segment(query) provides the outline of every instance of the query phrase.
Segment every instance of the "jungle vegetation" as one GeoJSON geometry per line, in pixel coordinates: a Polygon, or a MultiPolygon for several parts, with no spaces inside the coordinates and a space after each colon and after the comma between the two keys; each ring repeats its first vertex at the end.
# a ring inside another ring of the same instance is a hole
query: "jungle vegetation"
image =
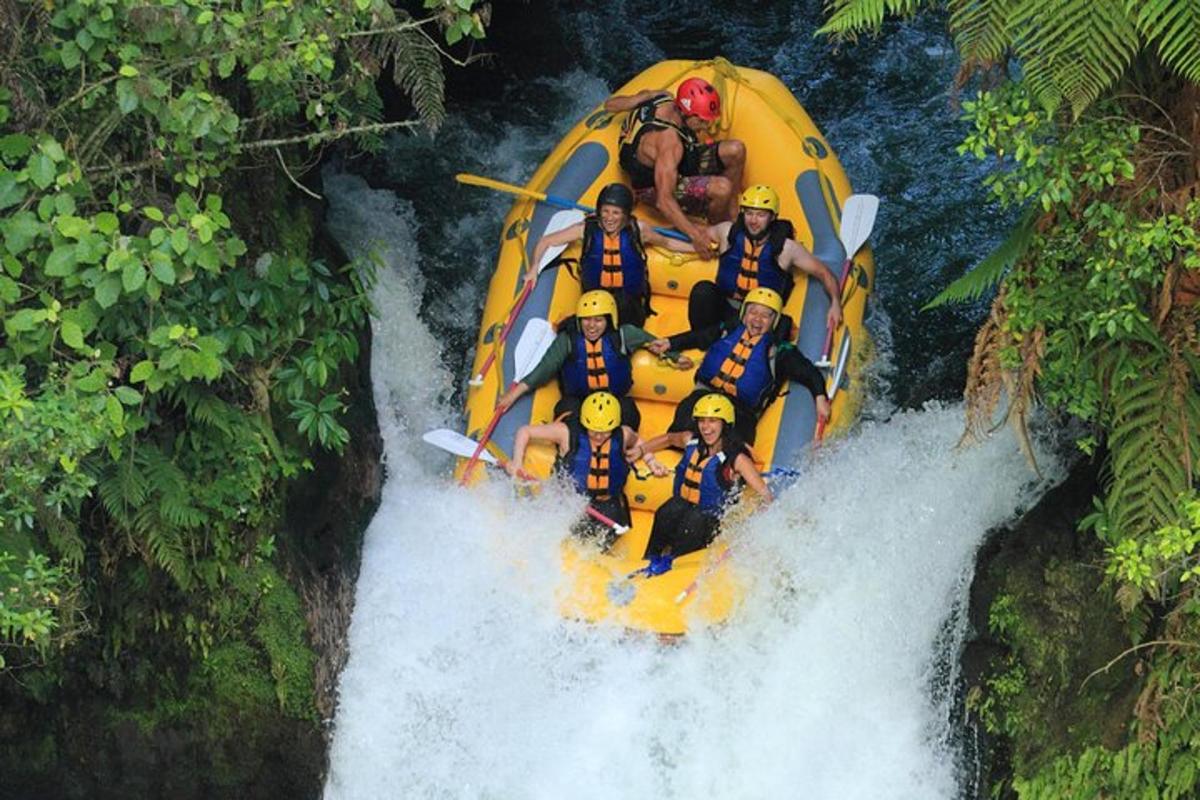
{"type": "Polygon", "coordinates": [[[356,362],[369,313],[372,265],[331,263],[313,255],[311,218],[299,180],[335,140],[372,150],[392,128],[435,129],[444,118],[444,64],[472,59],[470,42],[483,37],[489,9],[471,0],[426,0],[407,9],[381,0],[250,0],[235,4],[185,0],[0,0],[0,490],[0,683],[11,694],[48,703],[66,680],[86,673],[87,690],[147,698],[165,708],[252,695],[288,716],[316,722],[312,660],[302,606],[281,567],[275,536],[288,483],[311,469],[316,452],[345,446],[346,370],[356,362]],[[411,119],[383,123],[378,79],[396,85],[411,105],[411,119]]]}
{"type": "MultiPolygon", "coordinates": [[[[959,150],[992,164],[986,183],[993,199],[1019,219],[1007,239],[965,276],[945,289],[932,303],[974,300],[994,290],[990,314],[978,334],[965,389],[969,438],[991,430],[998,408],[1027,443],[1026,421],[1035,404],[1085,422],[1091,432],[1077,442],[1082,451],[1105,453],[1101,492],[1081,527],[1102,544],[1110,605],[1097,601],[1083,613],[1122,614],[1130,645],[1117,661],[1136,662],[1137,697],[1120,743],[1100,742],[1098,732],[1080,731],[1069,745],[1037,750],[1050,723],[1020,701],[1038,693],[1037,681],[1025,668],[1050,636],[1021,636],[1036,627],[1006,596],[992,611],[993,630],[1026,647],[990,684],[988,726],[1016,742],[1011,785],[994,788],[1023,798],[1192,797],[1200,780],[1196,750],[1200,719],[1193,697],[1200,687],[1200,601],[1193,590],[1200,572],[1200,503],[1195,488],[1200,442],[1200,335],[1197,331],[1200,266],[1200,6],[1190,0],[850,0],[830,0],[824,33],[840,41],[880,30],[886,17],[933,9],[944,12],[961,61],[960,85],[979,88],[962,106],[969,129],[959,150]]],[[[1063,690],[1082,691],[1078,681],[1063,690]]]]}

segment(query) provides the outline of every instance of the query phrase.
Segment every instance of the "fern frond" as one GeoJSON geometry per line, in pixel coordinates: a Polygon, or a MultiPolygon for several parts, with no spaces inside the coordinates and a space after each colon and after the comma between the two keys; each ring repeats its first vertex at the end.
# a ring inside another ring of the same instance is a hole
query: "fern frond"
{"type": "Polygon", "coordinates": [[[206,387],[190,383],[184,383],[172,388],[167,395],[171,401],[182,405],[189,420],[211,429],[219,431],[227,436],[234,436],[234,429],[242,422],[242,414],[206,387]]]}
{"type": "Polygon", "coordinates": [[[136,524],[139,529],[144,529],[144,545],[151,564],[169,574],[181,588],[187,589],[191,584],[190,562],[179,531],[160,525],[161,521],[152,507],[145,507],[137,512],[136,524]]]}
{"type": "Polygon", "coordinates": [[[38,509],[38,521],[47,534],[48,540],[63,562],[72,565],[78,565],[82,563],[84,556],[84,543],[78,531],[78,525],[74,522],[49,509],[43,507],[38,509]]]}
{"type": "Polygon", "coordinates": [[[1101,367],[1109,385],[1110,418],[1108,480],[1105,511],[1115,531],[1125,537],[1141,537],[1176,521],[1178,497],[1190,487],[1194,462],[1200,453],[1200,400],[1194,387],[1195,375],[1180,356],[1164,348],[1142,353],[1132,353],[1130,344],[1113,348],[1103,356],[1101,367]]]}
{"type": "Polygon", "coordinates": [[[977,334],[973,352],[968,365],[968,373],[964,392],[966,424],[958,445],[963,446],[983,439],[992,427],[992,421],[1004,387],[1004,368],[1001,361],[1001,351],[1010,344],[1010,339],[1004,328],[1007,314],[1002,295],[998,295],[993,302],[989,317],[977,334]]]}
{"type": "Polygon", "coordinates": [[[422,32],[416,29],[408,29],[389,35],[381,52],[392,59],[392,80],[410,99],[419,116],[431,130],[436,130],[445,119],[444,74],[440,53],[434,43],[422,32]]]}
{"type": "Polygon", "coordinates": [[[886,16],[910,16],[925,5],[925,0],[831,0],[825,5],[830,14],[827,23],[816,31],[816,35],[828,35],[836,41],[853,40],[863,32],[878,30],[886,16]]]}
{"type": "Polygon", "coordinates": [[[148,495],[148,482],[137,463],[132,458],[125,458],[112,466],[111,470],[98,483],[98,491],[102,504],[109,515],[119,522],[127,521],[132,511],[145,503],[148,495]]]}
{"type": "Polygon", "coordinates": [[[1200,83],[1200,5],[1193,0],[1126,0],[1127,8],[1131,14],[1135,14],[1134,20],[1138,30],[1149,44],[1154,44],[1163,63],[1193,83],[1200,83]]]}
{"type": "Polygon", "coordinates": [[[1010,28],[1015,53],[1022,64],[1026,79],[1035,95],[1047,109],[1055,110],[1065,99],[1077,118],[1103,91],[1111,87],[1130,64],[1140,45],[1138,32],[1123,0],[1020,0],[1013,11],[1010,28]]]}
{"type": "Polygon", "coordinates": [[[987,66],[1000,61],[1011,44],[1009,21],[1019,0],[951,0],[949,29],[955,40],[955,44],[964,63],[987,66]]]}
{"type": "Polygon", "coordinates": [[[1033,234],[1036,211],[1031,208],[1021,218],[1003,242],[968,272],[951,283],[923,307],[922,311],[952,303],[969,302],[977,299],[1000,282],[1004,276],[1028,249],[1033,234]]]}

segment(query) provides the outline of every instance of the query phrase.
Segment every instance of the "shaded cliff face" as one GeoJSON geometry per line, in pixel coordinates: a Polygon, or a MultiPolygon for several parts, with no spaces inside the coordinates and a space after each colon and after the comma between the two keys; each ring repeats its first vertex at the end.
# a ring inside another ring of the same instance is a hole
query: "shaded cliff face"
{"type": "Polygon", "coordinates": [[[960,712],[974,735],[963,739],[974,751],[975,773],[971,796],[988,797],[991,786],[1007,784],[1015,774],[1031,775],[1057,757],[1097,743],[1115,750],[1125,743],[1140,682],[1135,672],[1136,658],[1124,658],[1105,668],[1129,647],[1129,635],[1103,574],[1101,543],[1092,533],[1078,531],[1078,521],[1092,510],[1092,499],[1098,490],[1096,462],[1080,462],[1061,485],[1051,490],[1014,524],[993,532],[980,552],[970,596],[971,635],[962,653],[964,697],[960,712]]]}

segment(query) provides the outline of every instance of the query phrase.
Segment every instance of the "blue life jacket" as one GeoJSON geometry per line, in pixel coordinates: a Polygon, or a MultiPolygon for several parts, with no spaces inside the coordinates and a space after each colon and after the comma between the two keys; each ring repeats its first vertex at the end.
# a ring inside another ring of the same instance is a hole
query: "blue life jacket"
{"type": "Polygon", "coordinates": [[[771,400],[775,383],[774,368],[771,350],[775,342],[775,335],[769,331],[759,337],[751,337],[744,324],[739,324],[736,328],[712,345],[705,355],[696,374],[697,381],[713,389],[735,398],[750,408],[761,409],[771,400]]]}
{"type": "Polygon", "coordinates": [[[718,266],[716,284],[721,293],[731,299],[740,302],[749,291],[759,286],[772,289],[780,293],[786,302],[792,288],[793,280],[789,272],[780,268],[778,262],[786,240],[794,237],[794,229],[790,221],[776,219],[770,223],[764,235],[755,243],[750,239],[741,214],[738,219],[731,227],[728,233],[729,248],[721,254],[718,266]]]}
{"type": "Polygon", "coordinates": [[[622,495],[630,471],[625,457],[623,443],[623,428],[618,427],[606,443],[594,453],[586,430],[577,423],[569,423],[572,448],[560,459],[559,468],[569,476],[578,491],[595,500],[604,500],[622,495]]]}
{"type": "Polygon", "coordinates": [[[724,469],[727,460],[731,467],[738,454],[731,458],[723,451],[708,455],[702,441],[693,438],[686,446],[682,459],[676,469],[673,493],[707,513],[718,516],[733,497],[738,482],[725,474],[732,471],[724,469]]]}
{"type": "Polygon", "coordinates": [[[583,292],[604,289],[615,293],[619,290],[631,296],[640,297],[648,291],[645,251],[636,219],[631,216],[628,222],[618,233],[618,247],[614,249],[606,246],[606,236],[595,215],[586,217],[580,265],[580,276],[583,292]]]}
{"type": "Polygon", "coordinates": [[[571,349],[561,369],[560,376],[564,396],[584,397],[594,391],[605,390],[619,397],[626,395],[632,386],[632,364],[619,331],[608,330],[594,343],[588,343],[578,325],[577,320],[571,319],[562,326],[570,337],[571,349]]]}

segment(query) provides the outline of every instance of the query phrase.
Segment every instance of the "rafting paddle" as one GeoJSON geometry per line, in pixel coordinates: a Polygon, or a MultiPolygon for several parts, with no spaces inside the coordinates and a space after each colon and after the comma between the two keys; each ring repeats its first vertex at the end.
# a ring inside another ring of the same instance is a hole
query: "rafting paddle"
{"type": "MultiPolygon", "coordinates": [[[[839,237],[846,253],[838,283],[839,299],[844,292],[855,254],[866,242],[873,228],[879,204],[879,198],[869,194],[854,194],[848,198],[844,206],[839,237]]],[[[833,326],[829,324],[820,360],[815,364],[824,369],[830,366],[829,358],[834,330],[833,326]]]]}
{"type": "MultiPolygon", "coordinates": [[[[851,335],[848,330],[842,337],[837,364],[830,381],[828,399],[832,403],[840,387],[847,363],[851,345],[851,335]]],[[[827,420],[820,420],[817,426],[815,436],[817,442],[822,441],[827,420]]]]}
{"type": "MultiPolygon", "coordinates": [[[[558,211],[551,218],[542,237],[547,236],[583,222],[585,214],[581,211],[572,209],[558,211]]],[[[544,270],[566,249],[567,244],[549,247],[538,265],[538,274],[544,270]]]]}
{"type": "MultiPolygon", "coordinates": [[[[532,291],[533,287],[527,282],[513,307],[491,352],[478,373],[470,379],[469,385],[473,387],[481,386],[485,375],[495,360],[499,348],[506,340],[516,319],[532,291]]],[[[563,211],[555,214],[548,223],[543,236],[555,233],[582,221],[584,215],[578,211],[563,211]]],[[[563,245],[550,248],[538,266],[539,274],[567,247],[563,245]]]]}
{"type": "MultiPolygon", "coordinates": [[[[509,391],[536,366],[554,341],[556,335],[552,327],[545,319],[533,318],[528,321],[516,346],[514,354],[514,370],[513,379],[509,386],[509,391]]],[[[462,485],[466,485],[474,466],[501,417],[506,409],[497,408],[467,464],[461,480],[462,485]]],[[[526,292],[532,286],[527,283],[526,292]]]]}
{"type": "MultiPolygon", "coordinates": [[[[423,433],[422,440],[458,456],[466,458],[471,457],[478,446],[476,441],[458,432],[442,428],[423,433]]],[[[622,525],[589,505],[585,510],[588,515],[613,529],[619,536],[630,530],[628,526],[622,525]]],[[[507,462],[484,449],[478,459],[489,464],[497,465],[503,468],[507,462]]],[[[523,470],[518,470],[518,476],[524,480],[533,481],[538,480],[523,470]]]]}
{"type": "MultiPolygon", "coordinates": [[[[567,209],[575,209],[590,214],[596,211],[594,207],[585,205],[554,195],[536,191],[484,177],[466,173],[459,173],[454,178],[462,184],[477,186],[526,197],[554,206],[567,209]]],[[[686,242],[691,240],[678,230],[656,226],[654,230],[664,236],[686,242]]]]}

